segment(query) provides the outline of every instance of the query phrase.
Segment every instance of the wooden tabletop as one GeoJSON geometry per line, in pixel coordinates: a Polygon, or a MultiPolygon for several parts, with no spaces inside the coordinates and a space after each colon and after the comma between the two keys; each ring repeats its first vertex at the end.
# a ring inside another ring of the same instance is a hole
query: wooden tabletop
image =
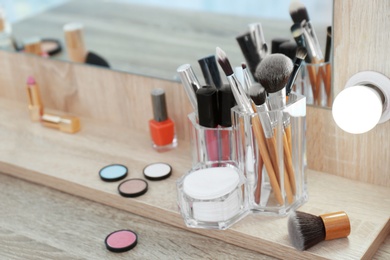
{"type": "Polygon", "coordinates": [[[209,238],[120,210],[25,181],[2,174],[0,174],[0,184],[1,196],[0,205],[1,209],[0,220],[0,259],[7,259],[214,259],[218,258],[243,259],[276,259],[269,256],[265,256],[215,239],[209,238]],[[130,229],[136,232],[139,238],[137,246],[130,251],[123,253],[112,253],[105,248],[104,239],[109,233],[121,229],[130,229]]]}
{"type": "MultiPolygon", "coordinates": [[[[174,227],[114,208],[64,193],[19,179],[2,174],[0,174],[0,185],[1,195],[0,206],[2,210],[0,217],[0,259],[7,259],[161,259],[276,259],[258,253],[174,227]],[[111,253],[104,247],[104,239],[109,233],[119,229],[130,229],[138,233],[139,239],[137,246],[131,251],[123,253],[111,253]]],[[[373,259],[390,259],[390,237],[388,237],[373,259]]]]}

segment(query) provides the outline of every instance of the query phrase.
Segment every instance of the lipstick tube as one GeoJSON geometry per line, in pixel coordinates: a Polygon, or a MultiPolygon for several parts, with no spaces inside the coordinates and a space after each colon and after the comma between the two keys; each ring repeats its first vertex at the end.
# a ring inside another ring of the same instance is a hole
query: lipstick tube
{"type": "Polygon", "coordinates": [[[169,150],[177,146],[177,142],[175,130],[175,124],[168,116],[166,105],[165,94],[165,90],[158,88],[152,90],[151,94],[153,111],[153,119],[149,120],[149,127],[151,136],[153,143],[153,147],[158,151],[164,151],[169,150]]]}
{"type": "Polygon", "coordinates": [[[54,128],[63,132],[70,133],[74,133],[78,132],[81,128],[80,121],[78,117],[63,115],[65,116],[60,116],[58,115],[45,113],[41,118],[41,123],[46,127],[54,128]]]}
{"type": "Polygon", "coordinates": [[[40,94],[39,87],[35,80],[31,75],[30,77],[28,77],[26,86],[27,94],[29,102],[28,108],[29,108],[30,117],[32,121],[40,121],[41,118],[44,112],[44,107],[41,100],[40,94]]]}

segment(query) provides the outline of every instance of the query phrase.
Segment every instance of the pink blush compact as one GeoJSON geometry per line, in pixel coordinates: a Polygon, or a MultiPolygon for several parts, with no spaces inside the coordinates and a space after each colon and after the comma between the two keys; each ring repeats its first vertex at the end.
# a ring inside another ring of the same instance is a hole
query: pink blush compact
{"type": "Polygon", "coordinates": [[[105,242],[106,247],[109,251],[116,252],[124,252],[130,250],[136,246],[137,242],[137,234],[134,232],[130,230],[119,230],[111,233],[106,237],[105,242]]]}

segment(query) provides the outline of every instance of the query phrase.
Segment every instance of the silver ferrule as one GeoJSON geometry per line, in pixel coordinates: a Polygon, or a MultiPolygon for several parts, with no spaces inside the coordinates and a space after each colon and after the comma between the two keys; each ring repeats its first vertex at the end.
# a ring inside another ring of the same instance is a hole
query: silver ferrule
{"type": "Polygon", "coordinates": [[[184,64],[179,67],[178,67],[177,71],[183,85],[188,98],[195,113],[197,113],[197,108],[196,91],[201,88],[201,86],[190,64],[184,64]]]}
{"type": "MultiPolygon", "coordinates": [[[[267,100],[270,110],[283,110],[286,106],[286,89],[284,88],[274,93],[268,93],[268,98],[267,100]]],[[[289,124],[290,120],[289,116],[285,113],[283,113],[283,122],[284,126],[287,126],[289,124]]],[[[272,124],[276,124],[277,122],[276,118],[271,118],[271,120],[272,124]]]]}
{"type": "Polygon", "coordinates": [[[312,27],[311,23],[304,20],[301,24],[304,39],[305,39],[307,51],[308,51],[309,57],[311,57],[313,63],[317,63],[323,61],[324,58],[321,49],[318,39],[313,28],[312,27]]]}
{"type": "Polygon", "coordinates": [[[249,90],[252,84],[252,80],[248,70],[246,67],[245,69],[243,69],[244,84],[242,85],[246,86],[244,88],[244,90],[246,93],[248,97],[249,90]]]}
{"type": "Polygon", "coordinates": [[[250,100],[248,98],[241,84],[238,80],[234,74],[227,76],[227,79],[230,85],[237,104],[239,106],[240,110],[246,113],[252,113],[254,112],[251,106],[250,100]]]}
{"type": "Polygon", "coordinates": [[[262,105],[256,106],[257,113],[260,119],[264,132],[265,137],[267,138],[271,138],[273,135],[273,127],[271,119],[269,114],[269,110],[266,103],[265,103],[262,105]]]}
{"type": "Polygon", "coordinates": [[[254,43],[256,47],[257,53],[258,53],[261,60],[266,56],[267,52],[267,46],[263,32],[262,28],[261,23],[252,23],[248,25],[252,40],[254,43]]]}

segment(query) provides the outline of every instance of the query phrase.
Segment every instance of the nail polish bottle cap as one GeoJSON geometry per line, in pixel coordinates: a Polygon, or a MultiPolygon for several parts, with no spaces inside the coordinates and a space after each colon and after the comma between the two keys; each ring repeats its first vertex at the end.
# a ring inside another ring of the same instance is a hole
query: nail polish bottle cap
{"type": "Polygon", "coordinates": [[[213,128],[218,125],[218,103],[217,88],[209,86],[205,86],[196,91],[196,93],[198,108],[198,115],[199,125],[206,127],[213,128]]]}
{"type": "Polygon", "coordinates": [[[153,110],[154,120],[158,122],[162,122],[168,119],[165,96],[165,92],[164,90],[160,88],[156,88],[151,91],[152,103],[153,110]]]}

